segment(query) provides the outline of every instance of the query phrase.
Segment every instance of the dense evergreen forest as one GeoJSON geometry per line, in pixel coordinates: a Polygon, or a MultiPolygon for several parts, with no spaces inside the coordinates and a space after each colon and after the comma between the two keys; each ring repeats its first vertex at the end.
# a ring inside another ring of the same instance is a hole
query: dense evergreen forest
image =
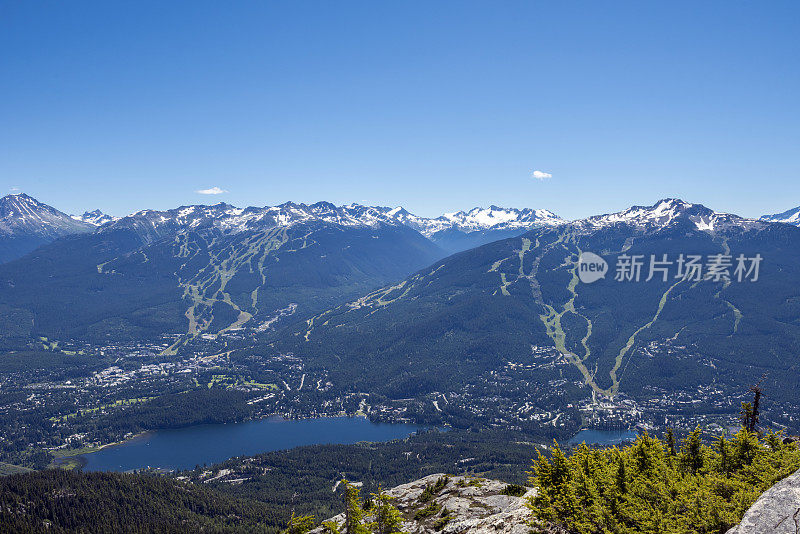
{"type": "Polygon", "coordinates": [[[55,469],[0,478],[0,532],[20,534],[26,533],[109,532],[143,533],[158,532],[272,532],[267,525],[283,521],[275,515],[274,508],[267,504],[253,500],[234,498],[200,485],[181,482],[167,477],[112,473],[81,473],[55,469]]]}
{"type": "Polygon", "coordinates": [[[670,432],[662,440],[643,433],[631,447],[594,449],[582,445],[570,455],[565,455],[557,445],[549,458],[540,454],[535,463],[530,483],[540,489],[531,502],[532,515],[546,524],[555,525],[570,533],[587,534],[612,532],[621,534],[660,533],[723,533],[738,523],[744,513],[766,489],[800,468],[800,450],[795,442],[784,443],[780,435],[771,433],[761,437],[745,427],[732,438],[719,437],[709,444],[703,443],[699,429],[693,432],[678,446],[670,432]]]}
{"type": "Polygon", "coordinates": [[[89,416],[86,424],[95,424],[99,430],[106,430],[109,434],[127,432],[140,432],[145,430],[184,427],[192,425],[235,422],[245,420],[252,416],[254,408],[246,403],[249,397],[245,392],[225,389],[201,389],[190,391],[163,395],[145,403],[133,405],[125,411],[124,418],[115,413],[97,418],[96,422],[89,416]]]}

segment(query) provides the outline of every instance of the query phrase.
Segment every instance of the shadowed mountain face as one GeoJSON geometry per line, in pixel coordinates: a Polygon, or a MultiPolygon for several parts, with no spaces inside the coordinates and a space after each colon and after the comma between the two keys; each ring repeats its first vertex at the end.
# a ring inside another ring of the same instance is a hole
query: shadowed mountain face
{"type": "Polygon", "coordinates": [[[568,364],[564,377],[581,383],[586,395],[612,399],[623,393],[639,397],[682,389],[697,392],[699,388],[752,383],[765,372],[788,399],[800,392],[795,378],[800,362],[800,231],[796,228],[716,213],[702,206],[671,200],[550,228],[539,228],[516,238],[496,242],[449,257],[397,283],[315,317],[282,338],[283,347],[322,366],[338,369],[337,380],[360,382],[359,387],[372,387],[390,395],[408,395],[457,388],[467,379],[510,362],[533,363],[531,345],[555,347],[568,364]],[[607,275],[591,284],[580,282],[578,258],[583,251],[601,255],[610,266],[607,275]],[[701,279],[678,277],[680,255],[702,257],[701,279]],[[616,281],[617,267],[633,258],[642,263],[640,281],[616,281]],[[752,281],[754,272],[738,281],[737,258],[741,254],[750,270],[749,259],[761,255],[758,280],[752,281]],[[722,262],[730,261],[729,280],[715,276],[706,279],[711,259],[721,254],[722,262]],[[664,253],[671,262],[665,274],[658,270],[648,282],[650,256],[662,261],[664,253]]]}
{"type": "Polygon", "coordinates": [[[0,199],[0,263],[4,263],[20,257],[42,245],[49,243],[62,236],[72,234],[89,232],[95,229],[93,225],[77,220],[25,194],[8,195],[0,199]]]}
{"type": "Polygon", "coordinates": [[[246,326],[269,328],[277,317],[315,312],[404,276],[443,256],[442,251],[415,231],[405,227],[381,224],[345,226],[312,219],[286,225],[262,224],[230,231],[211,224],[154,233],[152,226],[143,231],[140,225],[105,226],[95,234],[65,237],[17,261],[0,266],[0,321],[16,325],[12,331],[17,335],[125,339],[156,336],[162,333],[180,333],[192,336],[246,326]]]}

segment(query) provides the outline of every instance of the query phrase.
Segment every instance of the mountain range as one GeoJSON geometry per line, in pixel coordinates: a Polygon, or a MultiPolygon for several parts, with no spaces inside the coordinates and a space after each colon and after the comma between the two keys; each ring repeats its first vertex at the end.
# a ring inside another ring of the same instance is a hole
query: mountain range
{"type": "Polygon", "coordinates": [[[478,209],[426,219],[397,208],[288,203],[272,207],[186,206],[166,211],[145,210],[117,219],[95,211],[74,219],[24,195],[3,198],[8,228],[56,240],[0,267],[0,322],[5,339],[44,336],[55,338],[108,339],[153,338],[165,333],[182,335],[171,351],[197,336],[246,328],[267,338],[269,345],[300,355],[309,365],[329,369],[334,380],[391,396],[411,396],[454,387],[508,362],[527,362],[533,347],[554,347],[556,361],[536,367],[545,381],[567,380],[565,388],[606,398],[628,395],[645,397],[678,389],[692,391],[726,383],[740,383],[769,372],[782,392],[800,393],[790,371],[797,370],[800,334],[800,228],[772,221],[793,219],[790,212],[755,220],[717,212],[675,198],[567,223],[546,210],[478,209]],[[620,262],[638,257],[646,279],[649,262],[669,256],[669,269],[679,269],[680,256],[700,256],[705,267],[716,254],[728,259],[727,277],[687,280],[664,274],[637,282],[615,280],[620,262]],[[593,252],[608,263],[607,275],[591,284],[580,282],[578,270],[583,252],[593,252]],[[737,256],[762,259],[757,282],[735,280],[737,256]]]}
{"type": "Polygon", "coordinates": [[[277,319],[316,312],[400,278],[447,255],[453,248],[518,234],[537,224],[561,224],[562,220],[546,210],[476,209],[427,220],[403,209],[355,205],[337,206],[323,201],[310,205],[287,202],[278,206],[240,208],[222,203],[211,206],[185,206],[165,211],[144,210],[122,218],[111,217],[98,210],[70,217],[23,194],[3,198],[18,235],[34,235],[47,244],[17,259],[0,267],[0,281],[5,289],[0,297],[0,318],[5,318],[6,336],[37,334],[95,339],[98,335],[125,338],[180,332],[190,337],[248,326],[275,328],[277,319]]]}
{"type": "MultiPolygon", "coordinates": [[[[567,222],[550,211],[543,209],[520,209],[492,206],[444,214],[434,218],[417,216],[400,207],[363,206],[356,203],[339,207],[325,201],[307,205],[289,202],[276,206],[239,208],[228,204],[183,206],[167,211],[143,210],[121,218],[112,216],[96,210],[70,216],[25,194],[11,194],[0,199],[0,263],[10,261],[62,236],[97,231],[111,231],[122,228],[131,229],[149,242],[170,234],[194,228],[216,226],[224,231],[235,232],[267,224],[288,225],[317,219],[329,223],[347,226],[403,225],[417,231],[448,253],[454,253],[508,237],[515,237],[532,228],[558,226],[567,222]]],[[[762,216],[760,220],[800,225],[800,207],[780,213],[762,216]]],[[[637,207],[607,217],[635,218],[637,207]]],[[[588,223],[603,220],[600,216],[586,219],[588,223]]]]}
{"type": "Polygon", "coordinates": [[[66,236],[0,267],[0,318],[5,336],[43,335],[56,338],[107,339],[155,338],[165,333],[195,335],[254,325],[272,324],[271,320],[289,310],[302,314],[336,304],[404,276],[446,255],[441,249],[414,230],[401,225],[351,226],[327,222],[317,218],[285,224],[269,218],[233,228],[212,224],[207,212],[225,208],[216,207],[168,220],[152,213],[120,220],[88,233],[66,236]]]}
{"type": "Polygon", "coordinates": [[[464,249],[457,241],[481,243],[509,233],[518,234],[535,226],[563,224],[563,220],[548,210],[501,208],[494,206],[487,208],[475,208],[467,212],[449,213],[436,218],[419,217],[402,208],[374,207],[355,204],[336,206],[328,202],[309,204],[288,202],[277,206],[239,208],[223,203],[211,206],[184,206],[164,212],[145,210],[120,219],[116,219],[102,226],[101,231],[129,228],[134,230],[148,240],[155,240],[168,234],[189,229],[215,227],[230,233],[241,232],[264,226],[285,226],[316,221],[348,227],[375,227],[379,225],[405,226],[417,231],[447,251],[464,249]]]}
{"type": "Polygon", "coordinates": [[[88,211],[81,215],[70,216],[25,194],[12,194],[0,199],[0,264],[21,257],[41,245],[49,243],[62,236],[97,231],[107,232],[123,228],[132,230],[147,242],[190,229],[216,227],[225,232],[239,232],[267,225],[290,225],[315,220],[348,227],[386,225],[402,225],[417,231],[445,251],[451,253],[506,237],[517,235],[535,226],[563,224],[563,220],[548,210],[503,208],[493,206],[445,214],[435,218],[426,218],[415,215],[400,207],[373,207],[356,204],[337,206],[327,202],[320,202],[308,205],[289,202],[276,206],[239,208],[228,204],[183,206],[167,211],[143,210],[121,218],[106,214],[99,210],[88,211]]]}
{"type": "Polygon", "coordinates": [[[527,365],[533,361],[542,384],[567,379],[562,388],[578,397],[587,395],[613,399],[623,394],[645,400],[679,390],[694,396],[709,388],[731,388],[756,381],[765,372],[782,398],[800,398],[796,377],[800,362],[800,228],[717,213],[703,206],[667,198],[651,206],[637,206],[621,212],[532,230],[518,237],[501,240],[447,257],[403,280],[315,316],[282,335],[278,346],[326,369],[337,369],[333,379],[395,398],[462,389],[469,380],[508,364],[527,365]],[[681,257],[699,256],[705,269],[717,255],[729,263],[726,277],[677,278],[681,257]],[[609,265],[608,275],[592,283],[581,283],[578,270],[582,252],[600,255],[609,265]],[[737,257],[761,258],[759,276],[739,280],[735,270],[737,257]],[[642,262],[641,280],[617,279],[619,264],[636,257],[642,262]],[[670,260],[669,273],[659,272],[648,281],[648,262],[670,260]],[[541,359],[538,347],[555,347],[551,357],[541,359]]]}

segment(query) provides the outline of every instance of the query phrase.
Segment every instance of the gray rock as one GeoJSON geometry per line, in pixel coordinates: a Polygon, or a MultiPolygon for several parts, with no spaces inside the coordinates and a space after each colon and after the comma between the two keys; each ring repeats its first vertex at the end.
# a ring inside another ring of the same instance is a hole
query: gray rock
{"type": "Polygon", "coordinates": [[[758,500],[748,509],[739,525],[729,530],[727,534],[800,534],[800,469],[793,474],[779,482],[760,496],[758,500]]]}
{"type": "MultiPolygon", "coordinates": [[[[457,476],[450,476],[447,484],[432,500],[449,513],[450,520],[439,530],[435,530],[434,524],[442,518],[441,511],[428,518],[415,521],[414,514],[427,505],[419,502],[419,498],[427,484],[433,486],[443,474],[434,474],[404,485],[385,491],[394,499],[393,503],[401,512],[405,519],[402,530],[409,534],[429,534],[439,532],[445,534],[526,534],[530,532],[531,513],[526,506],[527,499],[535,494],[535,489],[528,489],[527,493],[521,497],[502,495],[503,490],[508,486],[504,482],[480,478],[457,476]]],[[[339,525],[343,523],[343,514],[330,519],[339,525]]],[[[313,533],[321,533],[322,529],[315,529],[313,533]]]]}

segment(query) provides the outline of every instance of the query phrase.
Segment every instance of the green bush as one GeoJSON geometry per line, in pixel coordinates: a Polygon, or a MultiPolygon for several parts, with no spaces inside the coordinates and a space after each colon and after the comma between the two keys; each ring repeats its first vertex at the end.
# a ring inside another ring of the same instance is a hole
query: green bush
{"type": "Polygon", "coordinates": [[[515,484],[510,484],[505,487],[501,493],[505,495],[520,497],[524,495],[528,489],[521,485],[515,484]]]}
{"type": "Polygon", "coordinates": [[[723,533],[739,522],[746,509],[768,488],[800,467],[800,450],[792,443],[784,445],[776,434],[769,434],[762,439],[744,429],[729,439],[720,437],[711,444],[702,443],[699,429],[687,436],[680,450],[673,453],[668,445],[657,438],[643,434],[631,445],[623,448],[595,449],[582,445],[568,457],[556,445],[549,459],[540,454],[535,461],[530,482],[540,490],[529,502],[534,518],[574,533],[723,533]]]}
{"type": "Polygon", "coordinates": [[[438,513],[441,509],[441,505],[435,502],[432,502],[424,508],[417,511],[414,515],[414,519],[418,521],[431,517],[438,513]]]}

